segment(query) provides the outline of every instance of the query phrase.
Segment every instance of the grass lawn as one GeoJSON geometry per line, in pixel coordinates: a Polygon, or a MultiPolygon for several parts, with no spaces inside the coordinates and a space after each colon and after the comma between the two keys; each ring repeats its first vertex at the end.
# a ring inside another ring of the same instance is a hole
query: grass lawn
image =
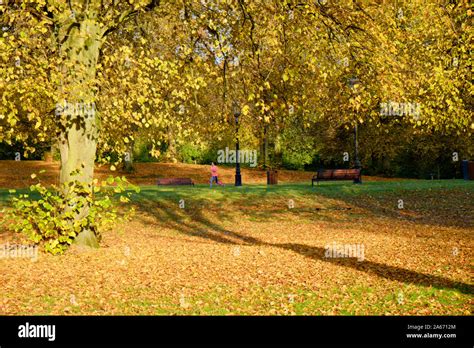
{"type": "MultiPolygon", "coordinates": [[[[167,187],[143,186],[132,202],[137,211],[132,220],[105,232],[100,250],[86,252],[73,248],[62,256],[52,256],[41,253],[37,261],[22,259],[0,259],[0,314],[138,314],[149,315],[172,314],[199,314],[380,315],[439,315],[443,314],[470,315],[472,306],[472,240],[474,229],[474,183],[459,180],[429,181],[368,181],[361,185],[344,182],[323,183],[313,189],[309,182],[273,186],[253,184],[238,188],[231,186],[210,188],[203,183],[193,187],[167,187]],[[363,258],[326,258],[325,247],[334,243],[363,246],[363,258]],[[404,208],[399,210],[400,199],[404,208]]],[[[0,208],[7,205],[8,189],[0,189],[0,208]]],[[[15,237],[4,232],[0,234],[2,243],[14,241],[15,237]]]]}

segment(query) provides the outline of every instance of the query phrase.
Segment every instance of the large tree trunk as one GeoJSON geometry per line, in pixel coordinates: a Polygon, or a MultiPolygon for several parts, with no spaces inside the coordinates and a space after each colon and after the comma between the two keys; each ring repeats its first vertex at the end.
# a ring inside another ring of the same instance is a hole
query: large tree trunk
{"type": "MultiPolygon", "coordinates": [[[[76,180],[84,184],[92,186],[98,134],[98,120],[96,116],[94,85],[96,73],[96,65],[101,47],[103,33],[95,19],[85,18],[75,25],[61,28],[68,31],[61,46],[61,53],[64,59],[62,90],[68,108],[62,113],[60,122],[61,126],[59,137],[59,146],[61,157],[60,184],[64,184],[76,180]],[[70,175],[75,171],[81,171],[78,175],[70,175]]],[[[98,241],[95,232],[86,227],[76,238],[77,244],[93,247],[98,247],[98,241]]],[[[80,219],[88,215],[89,206],[82,208],[75,218],[80,219]]]]}

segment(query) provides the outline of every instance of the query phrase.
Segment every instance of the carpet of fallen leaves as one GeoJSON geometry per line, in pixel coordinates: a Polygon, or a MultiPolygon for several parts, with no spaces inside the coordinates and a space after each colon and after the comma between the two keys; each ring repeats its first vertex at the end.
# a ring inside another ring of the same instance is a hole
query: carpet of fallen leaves
{"type": "MultiPolygon", "coordinates": [[[[40,253],[36,261],[25,259],[0,259],[0,314],[158,315],[163,314],[247,314],[386,315],[470,315],[472,307],[472,238],[474,230],[474,185],[448,189],[383,191],[363,191],[359,194],[331,195],[329,190],[311,190],[308,182],[308,190],[295,192],[273,189],[265,194],[244,193],[230,187],[210,189],[205,187],[188,188],[177,188],[177,196],[160,195],[162,189],[154,189],[154,197],[134,201],[138,212],[130,222],[118,225],[106,232],[100,249],[91,251],[72,248],[64,256],[53,256],[40,253]],[[325,245],[332,243],[364,245],[364,260],[325,258],[325,245]],[[183,210],[178,206],[179,191],[185,198],[186,204],[183,210]],[[397,201],[402,196],[406,209],[397,209],[397,201]]],[[[153,183],[157,174],[193,177],[198,182],[206,182],[207,167],[191,165],[183,176],[184,165],[154,165],[141,165],[130,180],[139,183],[153,183]]],[[[0,165],[0,187],[25,187],[29,174],[14,173],[5,181],[11,166],[0,165]]],[[[297,178],[307,179],[312,173],[282,173],[283,181],[297,178]]],[[[0,243],[19,241],[18,237],[0,231],[0,243]]],[[[330,189],[342,193],[350,183],[336,183],[330,189]]],[[[22,172],[37,171],[43,162],[26,163],[30,166],[22,172]]],[[[50,170],[46,174],[54,177],[54,165],[46,164],[50,170]]],[[[251,175],[245,171],[249,183],[251,175]]]]}

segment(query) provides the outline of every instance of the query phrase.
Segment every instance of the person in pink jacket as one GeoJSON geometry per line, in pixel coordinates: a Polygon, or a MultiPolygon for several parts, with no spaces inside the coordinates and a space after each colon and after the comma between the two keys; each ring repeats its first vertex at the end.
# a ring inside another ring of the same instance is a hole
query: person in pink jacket
{"type": "Polygon", "coordinates": [[[224,185],[218,181],[218,169],[216,165],[212,162],[211,165],[211,176],[210,185],[211,189],[212,187],[213,182],[217,183],[219,185],[224,185]]]}

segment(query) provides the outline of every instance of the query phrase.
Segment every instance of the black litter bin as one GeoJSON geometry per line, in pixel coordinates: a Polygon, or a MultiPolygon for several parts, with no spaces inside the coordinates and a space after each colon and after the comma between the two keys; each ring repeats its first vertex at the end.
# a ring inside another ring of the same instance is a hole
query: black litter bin
{"type": "Polygon", "coordinates": [[[474,161],[469,161],[468,164],[468,179],[470,180],[474,180],[474,161]]]}
{"type": "Polygon", "coordinates": [[[270,170],[272,171],[267,171],[267,185],[277,185],[278,183],[278,175],[276,170],[270,170]]]}
{"type": "Polygon", "coordinates": [[[468,169],[469,161],[465,160],[463,160],[462,163],[462,172],[464,180],[469,180],[469,173],[468,169]]]}

